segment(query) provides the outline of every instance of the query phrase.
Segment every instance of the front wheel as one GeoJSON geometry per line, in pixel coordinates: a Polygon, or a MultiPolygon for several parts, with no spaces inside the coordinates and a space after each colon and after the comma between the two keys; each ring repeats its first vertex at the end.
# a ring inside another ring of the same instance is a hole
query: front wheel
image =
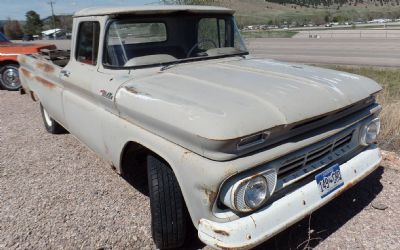
{"type": "Polygon", "coordinates": [[[0,87],[7,90],[14,91],[18,90],[21,86],[20,80],[19,78],[19,74],[18,70],[19,66],[18,64],[9,64],[2,66],[0,69],[0,87]]]}
{"type": "Polygon", "coordinates": [[[188,217],[186,208],[180,188],[176,178],[173,172],[165,162],[155,157],[150,155],[147,160],[148,176],[149,190],[151,211],[152,223],[152,235],[157,248],[162,249],[168,249],[180,247],[184,244],[186,236],[187,225],[188,217]]]}
{"type": "Polygon", "coordinates": [[[41,104],[40,105],[40,110],[41,112],[44,125],[47,131],[52,134],[58,134],[65,133],[65,129],[57,122],[52,118],[50,116],[41,104]]]}

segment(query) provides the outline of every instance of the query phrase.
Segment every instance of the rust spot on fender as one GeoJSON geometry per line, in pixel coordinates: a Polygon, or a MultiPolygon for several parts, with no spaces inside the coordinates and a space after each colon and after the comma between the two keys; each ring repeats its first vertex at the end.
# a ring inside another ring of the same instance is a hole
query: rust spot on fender
{"type": "Polygon", "coordinates": [[[339,196],[344,192],[354,186],[357,183],[351,182],[348,183],[339,191],[333,196],[332,200],[335,199],[339,196]]]}
{"type": "Polygon", "coordinates": [[[38,69],[39,69],[47,73],[51,73],[55,71],[54,67],[48,64],[40,62],[39,61],[36,65],[38,69]]]}
{"type": "Polygon", "coordinates": [[[37,76],[34,78],[45,87],[51,89],[53,89],[56,85],[53,83],[41,77],[37,76]]]}
{"type": "Polygon", "coordinates": [[[36,92],[30,91],[30,95],[32,100],[35,102],[37,102],[39,99],[35,93],[36,92]]]}
{"type": "Polygon", "coordinates": [[[30,79],[34,78],[33,77],[31,72],[23,68],[21,68],[21,73],[26,77],[30,79]]]}
{"type": "Polygon", "coordinates": [[[217,234],[219,234],[224,236],[228,236],[231,235],[227,232],[223,230],[216,229],[212,230],[217,234]]]}
{"type": "Polygon", "coordinates": [[[208,198],[208,201],[211,206],[212,206],[216,198],[217,194],[217,193],[213,191],[205,189],[205,193],[208,198]]]}

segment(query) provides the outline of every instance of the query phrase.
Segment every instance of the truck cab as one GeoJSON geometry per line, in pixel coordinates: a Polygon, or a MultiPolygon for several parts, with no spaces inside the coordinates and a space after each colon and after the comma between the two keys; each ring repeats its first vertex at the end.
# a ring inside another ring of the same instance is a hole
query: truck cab
{"type": "Polygon", "coordinates": [[[114,167],[116,171],[135,186],[143,182],[150,195],[153,239],[159,249],[181,247],[186,237],[187,227],[191,222],[198,230],[199,238],[205,243],[217,248],[251,248],[261,243],[325,204],[372,172],[381,162],[380,150],[375,143],[380,128],[379,113],[381,109],[375,98],[381,87],[370,79],[356,75],[299,64],[287,63],[250,56],[236,26],[233,10],[218,7],[198,6],[145,6],[137,7],[88,8],[74,14],[72,45],[70,56],[61,51],[19,56],[21,80],[24,90],[40,103],[45,128],[52,134],[67,130],[114,167]]]}

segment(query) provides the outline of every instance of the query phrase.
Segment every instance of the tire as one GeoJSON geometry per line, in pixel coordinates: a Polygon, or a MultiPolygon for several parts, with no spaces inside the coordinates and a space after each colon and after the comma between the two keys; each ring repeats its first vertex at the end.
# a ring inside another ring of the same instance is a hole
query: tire
{"type": "Polygon", "coordinates": [[[176,178],[173,172],[166,163],[153,156],[149,155],[147,159],[148,178],[152,223],[152,235],[155,243],[158,249],[168,249],[181,247],[185,242],[187,227],[188,215],[182,194],[176,178]]]}
{"type": "Polygon", "coordinates": [[[43,107],[41,103],[40,105],[40,109],[44,125],[47,131],[52,134],[61,134],[66,132],[66,130],[57,122],[52,118],[50,116],[47,112],[43,107]]]}
{"type": "Polygon", "coordinates": [[[17,64],[8,64],[1,67],[0,68],[0,85],[2,89],[5,89],[11,91],[16,91],[20,89],[21,85],[19,77],[19,73],[18,71],[19,65],[17,64]]]}

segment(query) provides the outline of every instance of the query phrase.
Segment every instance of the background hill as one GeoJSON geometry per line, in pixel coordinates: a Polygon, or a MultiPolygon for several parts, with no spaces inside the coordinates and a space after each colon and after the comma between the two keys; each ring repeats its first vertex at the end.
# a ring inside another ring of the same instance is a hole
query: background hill
{"type": "Polygon", "coordinates": [[[377,18],[384,18],[395,19],[400,18],[400,0],[333,0],[272,0],[268,1],[260,0],[217,0],[215,4],[229,7],[235,9],[238,22],[241,26],[256,24],[267,24],[276,25],[297,23],[297,25],[302,25],[311,23],[316,24],[322,24],[330,22],[365,21],[371,20],[377,18]]]}

